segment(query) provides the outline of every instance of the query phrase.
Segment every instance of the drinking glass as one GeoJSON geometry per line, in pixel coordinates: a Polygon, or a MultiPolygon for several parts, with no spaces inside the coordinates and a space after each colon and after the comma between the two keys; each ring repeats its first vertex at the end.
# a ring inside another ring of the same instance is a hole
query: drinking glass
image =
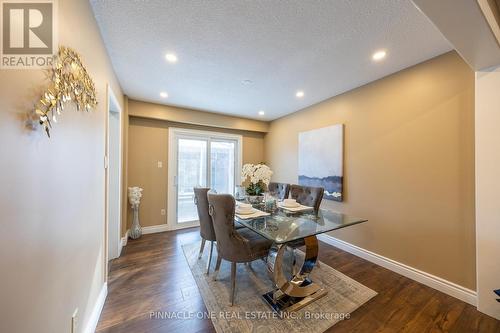
{"type": "Polygon", "coordinates": [[[235,188],[235,200],[244,200],[246,198],[246,194],[245,187],[240,185],[236,185],[235,188]]]}

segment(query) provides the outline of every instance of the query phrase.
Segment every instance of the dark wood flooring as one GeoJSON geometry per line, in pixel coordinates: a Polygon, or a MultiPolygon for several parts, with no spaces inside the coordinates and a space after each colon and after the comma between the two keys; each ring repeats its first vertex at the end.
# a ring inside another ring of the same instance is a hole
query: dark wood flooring
{"type": "MultiPolygon", "coordinates": [[[[198,228],[184,230],[145,235],[138,240],[131,240],[123,250],[121,257],[113,261],[111,265],[107,299],[98,324],[97,332],[216,332],[210,319],[150,319],[151,311],[193,312],[206,310],[204,303],[181,249],[182,244],[200,241],[198,228]]],[[[413,332],[417,333],[430,332],[500,332],[500,322],[479,312],[472,306],[447,295],[329,245],[320,242],[320,250],[319,259],[332,267],[376,291],[378,295],[351,314],[350,319],[342,321],[331,328],[329,332],[413,332]]]]}

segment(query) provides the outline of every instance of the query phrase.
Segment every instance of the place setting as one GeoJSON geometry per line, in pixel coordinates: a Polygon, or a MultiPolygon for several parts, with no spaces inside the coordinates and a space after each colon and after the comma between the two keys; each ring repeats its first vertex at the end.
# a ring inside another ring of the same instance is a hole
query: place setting
{"type": "Polygon", "coordinates": [[[270,215],[271,214],[257,209],[252,206],[252,204],[240,202],[236,202],[235,213],[236,216],[241,219],[253,219],[270,215]]]}
{"type": "Polygon", "coordinates": [[[312,207],[303,205],[299,203],[294,199],[289,199],[287,198],[277,203],[277,207],[290,212],[300,212],[309,211],[315,209],[312,207]]]}

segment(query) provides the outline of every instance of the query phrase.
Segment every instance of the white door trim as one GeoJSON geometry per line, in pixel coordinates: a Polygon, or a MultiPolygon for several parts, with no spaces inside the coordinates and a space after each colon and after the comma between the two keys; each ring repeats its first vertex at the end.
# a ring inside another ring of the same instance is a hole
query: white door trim
{"type": "Polygon", "coordinates": [[[173,230],[187,228],[199,225],[198,221],[191,223],[184,223],[180,225],[176,223],[177,218],[176,210],[177,194],[176,185],[177,163],[177,156],[176,137],[180,136],[187,137],[204,139],[208,137],[208,144],[210,144],[210,139],[223,139],[236,141],[238,146],[235,164],[235,185],[239,185],[241,182],[242,152],[243,148],[242,143],[242,135],[232,134],[217,132],[171,127],[169,128],[168,157],[168,187],[167,196],[168,200],[167,205],[167,225],[168,230],[173,230]]]}
{"type": "Polygon", "coordinates": [[[118,114],[119,131],[118,146],[119,144],[118,151],[119,156],[118,159],[118,191],[120,206],[117,213],[117,217],[118,221],[114,221],[118,229],[118,234],[116,242],[118,254],[119,255],[122,247],[121,232],[121,217],[122,211],[121,206],[122,176],[123,152],[123,112],[119,102],[110,85],[107,83],[106,114],[106,147],[104,159],[105,175],[105,225],[104,242],[105,246],[104,251],[105,277],[105,281],[107,281],[108,262],[110,259],[108,256],[108,246],[110,246],[109,242],[108,242],[109,228],[110,221],[108,221],[109,207],[109,193],[110,189],[109,168],[110,141],[109,124],[110,124],[109,113],[113,112],[118,114]]]}

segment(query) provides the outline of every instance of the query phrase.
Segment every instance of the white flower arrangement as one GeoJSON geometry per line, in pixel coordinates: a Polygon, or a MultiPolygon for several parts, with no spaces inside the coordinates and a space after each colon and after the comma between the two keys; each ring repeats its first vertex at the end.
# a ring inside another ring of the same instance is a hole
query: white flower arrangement
{"type": "Polygon", "coordinates": [[[265,188],[269,185],[271,177],[273,173],[271,169],[266,165],[262,163],[257,164],[245,164],[242,169],[242,181],[244,182],[249,178],[250,184],[246,188],[247,194],[252,195],[259,195],[264,192],[265,188]]]}
{"type": "Polygon", "coordinates": [[[129,187],[128,189],[128,193],[129,201],[132,207],[132,208],[137,207],[139,206],[141,197],[142,197],[142,193],[143,189],[139,187],[129,187]]]}

